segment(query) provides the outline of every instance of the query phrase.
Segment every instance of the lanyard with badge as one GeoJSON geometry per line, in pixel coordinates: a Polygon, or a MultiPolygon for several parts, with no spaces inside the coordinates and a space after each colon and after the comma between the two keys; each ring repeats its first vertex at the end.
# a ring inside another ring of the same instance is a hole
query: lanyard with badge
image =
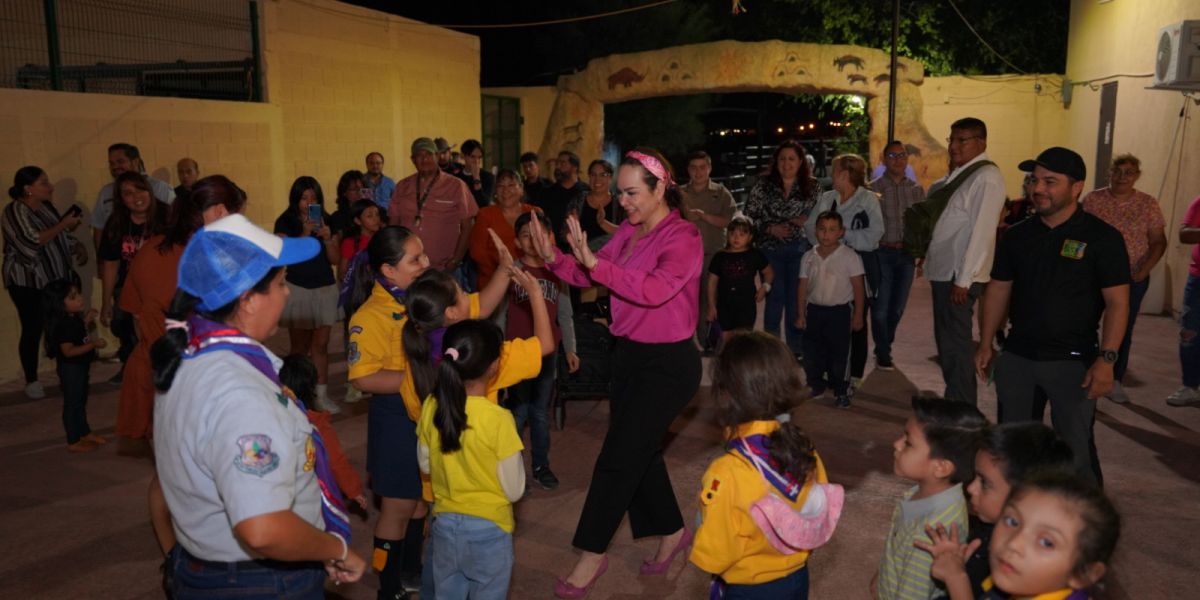
{"type": "Polygon", "coordinates": [[[427,199],[431,192],[433,187],[441,173],[439,169],[433,177],[423,193],[420,190],[420,181],[421,177],[419,173],[417,175],[417,189],[418,195],[416,201],[416,214],[413,225],[415,229],[420,226],[422,219],[422,213],[423,207],[427,199]]]}

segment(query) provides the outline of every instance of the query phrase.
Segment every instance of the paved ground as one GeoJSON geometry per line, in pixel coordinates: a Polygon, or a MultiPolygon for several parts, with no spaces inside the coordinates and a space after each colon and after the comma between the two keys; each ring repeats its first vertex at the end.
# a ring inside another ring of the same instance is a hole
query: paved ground
{"type": "MultiPolygon", "coordinates": [[[[88,455],[69,455],[64,451],[56,386],[48,386],[51,397],[37,402],[26,400],[15,383],[0,389],[0,598],[157,598],[159,556],[146,518],[145,493],[152,468],[148,460],[117,456],[113,444],[88,455]]],[[[1096,429],[1108,490],[1124,514],[1126,526],[1108,586],[1107,598],[1183,597],[1200,565],[1200,549],[1193,545],[1200,534],[1200,433],[1200,408],[1169,408],[1162,399],[1179,385],[1174,323],[1169,318],[1141,317],[1135,339],[1131,373],[1139,381],[1128,387],[1135,403],[1125,406],[1102,402],[1096,429]]],[[[871,372],[851,411],[836,411],[826,401],[807,404],[796,414],[814,438],[834,481],[848,486],[847,505],[836,536],[812,560],[812,598],[864,598],[882,546],[894,501],[906,484],[891,474],[891,445],[908,413],[908,398],[916,389],[942,389],[933,356],[928,285],[918,280],[896,345],[898,372],[871,372]]],[[[554,433],[552,462],[564,485],[553,493],[538,489],[517,505],[516,564],[510,598],[548,598],[555,575],[567,572],[576,557],[569,545],[586,489],[587,480],[605,428],[608,407],[602,402],[571,402],[566,430],[554,433]]],[[[654,551],[653,541],[632,541],[627,527],[618,533],[611,548],[612,565],[590,598],[706,598],[707,575],[678,562],[665,578],[638,577],[640,559],[654,551]]],[[[685,515],[694,515],[697,480],[719,448],[718,429],[712,425],[711,405],[703,392],[675,424],[667,458],[685,515]]],[[[342,441],[357,467],[365,463],[366,404],[352,406],[335,420],[342,441]]],[[[90,406],[91,425],[102,433],[112,434],[118,392],[114,385],[96,384],[90,406]]],[[[375,577],[368,574],[361,583],[335,590],[347,599],[374,599],[375,577]]],[[[370,547],[370,521],[357,519],[354,546],[365,555],[370,547]]],[[[989,387],[980,393],[984,414],[994,415],[994,393],[989,387]]],[[[103,382],[116,368],[108,364],[95,366],[92,379],[103,382]]],[[[344,363],[338,358],[333,381],[344,378],[344,363]]]]}

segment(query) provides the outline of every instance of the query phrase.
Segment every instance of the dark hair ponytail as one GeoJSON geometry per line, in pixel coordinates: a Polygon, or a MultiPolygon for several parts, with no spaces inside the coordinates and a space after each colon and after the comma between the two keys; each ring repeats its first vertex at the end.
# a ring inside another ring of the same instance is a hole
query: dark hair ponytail
{"type": "Polygon", "coordinates": [[[353,269],[348,273],[349,281],[349,290],[345,304],[347,315],[353,315],[357,310],[370,296],[375,283],[375,275],[380,273],[383,265],[397,263],[405,257],[405,243],[414,235],[411,230],[401,226],[385,226],[372,237],[365,250],[366,260],[356,258],[351,264],[353,269]]]}
{"type": "MultiPolygon", "coordinates": [[[[770,420],[787,413],[797,404],[797,391],[803,388],[800,370],[790,350],[779,339],[760,331],[736,334],[729,339],[713,364],[711,375],[711,393],[718,406],[717,420],[731,434],[742,423],[759,420],[770,420]]],[[[816,464],[815,448],[812,442],[799,426],[789,420],[769,437],[768,449],[771,457],[783,470],[799,481],[805,480],[816,464]]]]}
{"type": "MultiPolygon", "coordinates": [[[[169,390],[182,359],[183,354],[190,340],[190,330],[182,328],[170,328],[149,348],[155,388],[160,391],[165,392],[169,390]]],[[[223,322],[235,313],[241,297],[213,311],[196,311],[200,299],[179,288],[165,314],[166,319],[180,321],[184,321],[194,314],[216,322],[223,322]]],[[[256,293],[266,293],[271,283],[282,267],[272,267],[266,275],[250,289],[256,293]]]]}
{"type": "Polygon", "coordinates": [[[426,336],[431,331],[444,326],[445,310],[456,302],[459,289],[453,277],[444,272],[431,269],[419,276],[407,290],[406,299],[408,318],[402,330],[402,347],[408,361],[409,374],[413,377],[414,386],[419,398],[423,400],[433,391],[437,375],[432,359],[430,343],[426,336]]]}
{"type": "Polygon", "coordinates": [[[438,402],[433,421],[439,433],[442,453],[451,453],[461,448],[461,436],[467,427],[465,406],[467,397],[465,383],[486,376],[492,364],[499,358],[503,341],[503,334],[493,322],[482,320],[466,320],[449,327],[444,337],[444,347],[456,355],[444,355],[438,368],[438,374],[434,395],[438,402]]]}
{"type": "Polygon", "coordinates": [[[14,200],[19,200],[25,196],[24,187],[35,183],[45,172],[42,168],[32,165],[22,167],[15,172],[13,180],[13,184],[8,191],[9,196],[14,200]]]}
{"type": "Polygon", "coordinates": [[[158,246],[160,253],[164,253],[177,246],[185,246],[193,234],[204,225],[203,213],[211,207],[222,205],[229,214],[240,213],[245,206],[247,197],[245,192],[232,181],[222,175],[210,175],[199,180],[194,184],[189,195],[172,203],[168,225],[163,239],[158,246]]]}
{"type": "MultiPolygon", "coordinates": [[[[663,197],[670,209],[682,212],[683,201],[681,192],[677,184],[668,183],[663,197]]],[[[638,159],[631,157],[626,157],[621,161],[620,166],[636,166],[643,169],[643,181],[652,191],[658,184],[660,179],[646,168],[638,159]]],[[[667,159],[656,149],[644,146],[638,146],[632,150],[655,158],[662,164],[669,178],[674,181],[673,167],[667,159]]]]}

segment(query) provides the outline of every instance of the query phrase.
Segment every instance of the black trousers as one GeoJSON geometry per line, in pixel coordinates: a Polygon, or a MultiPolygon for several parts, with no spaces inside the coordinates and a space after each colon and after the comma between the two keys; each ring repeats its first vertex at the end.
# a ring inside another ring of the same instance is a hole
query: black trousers
{"type": "Polygon", "coordinates": [[[851,333],[850,360],[849,377],[863,379],[868,353],[868,342],[870,323],[870,314],[873,309],[874,299],[877,295],[881,276],[881,269],[877,251],[858,252],[864,267],[864,284],[865,290],[864,321],[862,329],[851,333]]]}
{"type": "Polygon", "coordinates": [[[613,383],[610,401],[610,425],[595,465],[592,478],[573,541],[574,546],[589,552],[604,553],[627,511],[634,538],[672,534],[684,525],[663,457],[664,438],[671,424],[698,391],[701,375],[701,360],[691,337],[678,342],[657,344],[641,343],[618,337],[613,353],[613,383]]]}
{"type": "Polygon", "coordinates": [[[26,383],[31,383],[37,381],[38,361],[44,326],[44,295],[40,290],[30,287],[13,285],[7,288],[10,296],[15,306],[21,326],[21,333],[18,348],[20,361],[22,366],[26,383]]]}
{"type": "Polygon", "coordinates": [[[836,397],[848,394],[847,366],[852,343],[852,325],[853,307],[851,303],[833,306],[825,306],[810,304],[806,307],[806,327],[803,338],[805,357],[804,363],[808,384],[816,393],[826,389],[832,389],[836,397]]]}
{"type": "Polygon", "coordinates": [[[90,378],[90,362],[76,363],[60,361],[57,366],[57,372],[63,397],[62,420],[68,443],[73,444],[91,432],[87,419],[86,408],[90,378]]]}

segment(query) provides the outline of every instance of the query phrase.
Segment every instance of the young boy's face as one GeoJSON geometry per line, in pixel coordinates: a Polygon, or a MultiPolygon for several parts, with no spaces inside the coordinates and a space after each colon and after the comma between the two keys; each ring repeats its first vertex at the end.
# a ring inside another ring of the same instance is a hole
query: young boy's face
{"type": "Polygon", "coordinates": [[[908,417],[903,435],[894,442],[894,472],[898,475],[907,479],[918,481],[924,480],[932,476],[933,468],[933,461],[930,456],[930,448],[924,433],[922,424],[914,417],[908,417]]]}
{"type": "Polygon", "coordinates": [[[1011,488],[1002,471],[1003,464],[985,450],[981,450],[976,453],[975,464],[975,477],[967,487],[968,496],[972,511],[983,521],[987,523],[994,523],[998,520],[1011,488]]]}
{"type": "Polygon", "coordinates": [[[996,525],[989,548],[989,562],[993,580],[997,587],[1014,596],[1031,596],[1071,587],[1076,588],[1085,587],[1089,583],[1081,580],[1073,574],[1079,550],[1079,538],[1084,525],[1076,506],[1057,496],[1034,489],[1004,506],[996,525]]]}
{"type": "Polygon", "coordinates": [[[816,226],[816,233],[819,244],[827,248],[836,246],[844,235],[844,229],[835,219],[821,219],[816,226]]]}
{"type": "MultiPolygon", "coordinates": [[[[516,241],[518,247],[526,258],[534,259],[538,259],[539,255],[532,238],[532,224],[524,224],[517,233],[516,241]]],[[[547,236],[552,244],[554,243],[554,235],[547,229],[547,236]]]]}
{"type": "Polygon", "coordinates": [[[752,238],[750,233],[741,227],[737,227],[730,230],[728,234],[728,241],[731,249],[740,251],[746,249],[749,245],[752,238]]]}

